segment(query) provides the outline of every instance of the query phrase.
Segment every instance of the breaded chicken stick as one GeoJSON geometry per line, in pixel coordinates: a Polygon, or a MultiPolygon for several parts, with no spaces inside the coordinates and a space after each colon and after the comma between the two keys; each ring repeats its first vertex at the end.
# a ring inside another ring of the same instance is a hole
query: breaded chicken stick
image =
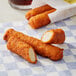
{"type": "Polygon", "coordinates": [[[43,34],[41,40],[42,42],[47,43],[60,44],[64,42],[65,40],[65,32],[61,29],[52,29],[48,31],[43,34]]]}
{"type": "Polygon", "coordinates": [[[8,41],[11,36],[14,36],[14,38],[18,38],[23,41],[29,44],[30,45],[35,49],[36,53],[37,53],[42,56],[50,58],[52,60],[59,60],[63,58],[63,49],[61,49],[52,45],[46,44],[37,39],[23,34],[23,33],[15,31],[16,30],[10,29],[9,29],[4,36],[4,40],[8,41]]]}
{"type": "Polygon", "coordinates": [[[48,14],[53,12],[57,10],[56,9],[52,9],[52,10],[47,11],[41,14],[39,14],[35,16],[30,18],[28,23],[29,23],[30,26],[35,29],[42,27],[50,23],[51,22],[49,18],[48,14]]]}
{"type": "Polygon", "coordinates": [[[25,16],[28,21],[31,17],[44,12],[47,11],[51,10],[52,9],[54,8],[52,7],[47,4],[42,6],[41,6],[33,9],[27,12],[25,16]]]}
{"type": "Polygon", "coordinates": [[[20,40],[21,39],[14,38],[14,36],[13,36],[11,37],[10,37],[7,43],[7,48],[11,51],[19,55],[29,62],[32,63],[36,63],[37,62],[37,58],[33,48],[28,44],[20,40]]]}

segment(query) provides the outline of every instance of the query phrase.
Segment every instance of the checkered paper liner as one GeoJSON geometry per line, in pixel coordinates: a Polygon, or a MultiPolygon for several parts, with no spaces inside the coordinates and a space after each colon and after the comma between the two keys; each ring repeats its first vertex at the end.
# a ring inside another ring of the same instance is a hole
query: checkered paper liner
{"type": "Polygon", "coordinates": [[[46,26],[39,29],[33,29],[29,27],[27,20],[19,22],[14,22],[0,23],[0,76],[76,76],[76,16],[74,16],[74,17],[63,20],[64,21],[57,22],[54,24],[50,24],[46,26]],[[18,31],[22,32],[30,36],[36,37],[36,38],[40,39],[43,33],[48,30],[52,29],[61,28],[65,31],[66,37],[66,39],[64,43],[65,44],[55,45],[62,48],[64,48],[64,56],[62,60],[57,61],[53,61],[47,58],[42,57],[38,55],[38,60],[37,64],[33,64],[29,63],[25,60],[19,56],[9,51],[6,46],[6,42],[3,40],[3,36],[6,30],[10,28],[13,28],[18,31]]]}

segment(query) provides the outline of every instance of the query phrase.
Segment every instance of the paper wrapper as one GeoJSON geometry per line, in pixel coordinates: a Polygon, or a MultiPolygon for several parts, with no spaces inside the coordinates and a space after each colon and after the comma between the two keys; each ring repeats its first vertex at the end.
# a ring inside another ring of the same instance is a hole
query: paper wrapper
{"type": "Polygon", "coordinates": [[[76,15],[76,3],[72,4],[70,4],[66,2],[63,0],[33,0],[32,4],[32,8],[36,8],[44,5],[47,4],[57,9],[55,12],[48,14],[48,15],[50,19],[52,24],[53,23],[59,21],[63,19],[65,19],[72,16],[76,15]]]}

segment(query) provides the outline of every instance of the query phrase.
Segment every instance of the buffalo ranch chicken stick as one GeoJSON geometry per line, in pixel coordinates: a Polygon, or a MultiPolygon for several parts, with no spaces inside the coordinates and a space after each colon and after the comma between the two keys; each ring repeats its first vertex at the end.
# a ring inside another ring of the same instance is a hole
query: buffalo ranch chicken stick
{"type": "Polygon", "coordinates": [[[47,11],[43,13],[37,15],[30,18],[28,23],[29,23],[30,26],[35,29],[42,27],[50,23],[51,21],[49,18],[48,14],[53,12],[57,10],[56,9],[52,9],[52,10],[47,11]]]}
{"type": "Polygon", "coordinates": [[[37,61],[37,57],[35,53],[33,48],[28,44],[24,42],[19,39],[14,37],[13,35],[12,37],[10,37],[7,43],[7,48],[11,51],[19,55],[29,62],[32,63],[36,63],[37,61]]]}
{"type": "Polygon", "coordinates": [[[48,31],[47,31],[42,35],[41,40],[42,42],[46,43],[59,44],[63,43],[65,40],[65,32],[61,29],[52,29],[48,31]]]}
{"type": "Polygon", "coordinates": [[[42,56],[50,58],[52,60],[56,60],[54,61],[59,60],[63,58],[63,49],[61,49],[52,45],[46,44],[37,39],[23,34],[23,33],[15,31],[16,30],[10,29],[9,29],[4,36],[4,40],[8,41],[11,36],[13,36],[20,39],[21,40],[27,43],[33,47],[35,49],[36,53],[37,53],[42,56]]]}
{"type": "Polygon", "coordinates": [[[42,13],[46,11],[48,11],[52,9],[54,9],[54,8],[50,6],[47,4],[33,9],[31,9],[31,10],[27,12],[25,16],[28,21],[31,17],[32,17],[38,14],[42,13]]]}

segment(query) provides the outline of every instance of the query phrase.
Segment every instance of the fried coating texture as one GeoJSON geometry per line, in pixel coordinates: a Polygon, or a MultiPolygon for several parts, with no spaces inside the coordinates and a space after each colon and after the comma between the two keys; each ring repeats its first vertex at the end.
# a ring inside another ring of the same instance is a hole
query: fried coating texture
{"type": "Polygon", "coordinates": [[[50,23],[51,22],[49,18],[48,14],[53,12],[57,10],[56,9],[52,9],[52,10],[47,11],[41,14],[39,14],[35,16],[30,18],[28,23],[29,23],[30,26],[35,29],[42,27],[50,23]]]}
{"type": "Polygon", "coordinates": [[[46,11],[48,11],[54,8],[52,7],[47,4],[42,6],[41,6],[33,9],[27,12],[25,16],[28,21],[31,17],[32,17],[38,14],[42,13],[46,11]]]}
{"type": "Polygon", "coordinates": [[[50,30],[45,32],[42,36],[41,41],[45,43],[57,44],[61,44],[64,43],[65,39],[65,32],[61,29],[52,29],[50,30]]]}
{"type": "Polygon", "coordinates": [[[4,40],[8,41],[11,36],[14,36],[15,39],[15,37],[23,41],[24,42],[28,43],[30,45],[35,49],[36,53],[37,53],[42,56],[50,58],[52,60],[56,60],[54,61],[59,60],[63,58],[63,49],[61,49],[52,45],[46,44],[42,42],[40,42],[42,41],[35,38],[28,36],[20,32],[18,32],[12,29],[9,29],[4,36],[4,40]],[[10,34],[10,32],[11,32],[11,33],[10,34]]]}
{"type": "Polygon", "coordinates": [[[13,36],[11,37],[10,37],[7,43],[7,48],[11,51],[19,55],[29,62],[32,63],[36,63],[37,62],[37,58],[33,48],[28,44],[24,42],[19,39],[18,39],[13,36]],[[32,56],[30,56],[32,50],[33,54],[33,59],[32,56]]]}

